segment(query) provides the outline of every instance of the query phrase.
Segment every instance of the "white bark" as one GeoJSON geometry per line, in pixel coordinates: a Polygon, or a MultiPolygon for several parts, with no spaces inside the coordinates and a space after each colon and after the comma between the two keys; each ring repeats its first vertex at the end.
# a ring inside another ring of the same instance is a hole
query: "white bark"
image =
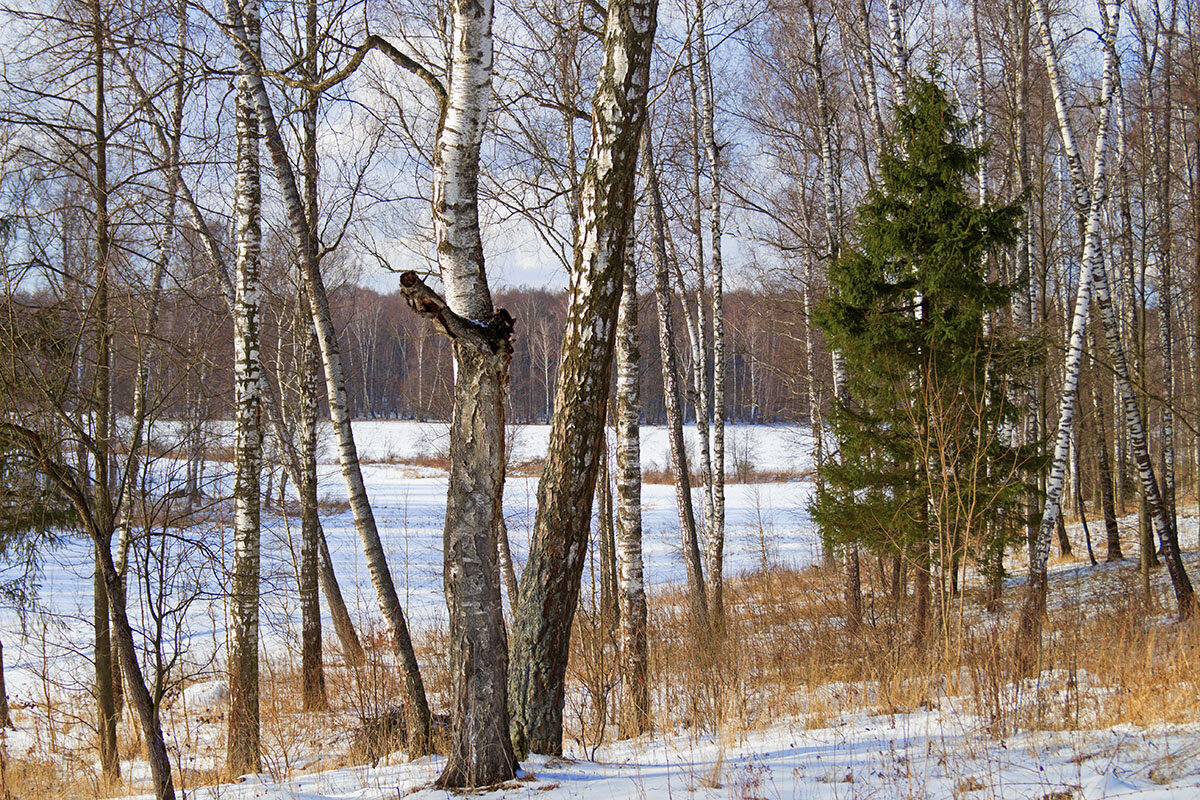
{"type": "Polygon", "coordinates": [[[241,68],[248,74],[267,150],[270,155],[283,200],[289,228],[303,271],[325,371],[327,395],[342,471],[369,572],[391,637],[393,649],[403,664],[406,706],[409,716],[409,746],[411,755],[421,754],[429,748],[429,712],[424,687],[404,616],[387,563],[359,465],[347,401],[344,372],[324,281],[312,244],[306,213],[290,159],[257,61],[248,45],[244,24],[234,0],[226,0],[225,5],[241,68]]]}
{"type": "MultiPolygon", "coordinates": [[[[234,369],[235,409],[234,555],[231,573],[230,618],[233,629],[228,657],[230,696],[227,739],[228,770],[234,775],[260,772],[258,654],[259,624],[260,476],[262,461],[261,399],[261,361],[259,321],[261,227],[260,218],[261,197],[259,159],[259,126],[252,96],[251,80],[244,70],[239,76],[235,109],[236,119],[235,238],[234,369]]],[[[257,0],[246,0],[241,10],[249,47],[259,53],[257,0]]]]}
{"type": "Polygon", "coordinates": [[[638,736],[649,729],[647,614],[642,551],[641,465],[639,430],[640,409],[637,276],[632,234],[627,245],[624,284],[619,310],[616,346],[615,416],[616,438],[616,528],[622,695],[619,734],[622,738],[638,736]]]}
{"type": "Polygon", "coordinates": [[[906,102],[907,82],[909,78],[909,54],[900,6],[900,0],[887,0],[887,9],[893,77],[895,82],[895,105],[900,106],[906,102]]]}
{"type": "MultiPolygon", "coordinates": [[[[702,167],[700,149],[704,126],[702,119],[704,113],[700,105],[699,84],[696,74],[696,62],[700,61],[689,38],[687,45],[691,132],[689,144],[691,158],[692,222],[694,233],[696,267],[695,314],[691,312],[687,302],[687,290],[682,271],[676,263],[676,270],[692,353],[691,367],[692,387],[704,514],[702,538],[705,546],[706,556],[710,556],[714,510],[714,493],[710,428],[711,411],[708,380],[709,332],[707,285],[708,281],[704,240],[703,210],[704,202],[701,187],[702,167]]],[[[699,12],[694,24],[698,30],[703,24],[703,14],[699,12]]],[[[710,605],[709,612],[715,616],[717,612],[710,605]]],[[[712,579],[708,583],[711,591],[712,579]]]]}
{"type": "Polygon", "coordinates": [[[709,594],[709,609],[716,627],[723,628],[723,575],[725,536],[725,467],[726,369],[723,286],[724,281],[722,243],[723,237],[722,199],[723,183],[721,156],[715,133],[715,98],[711,61],[705,33],[704,0],[697,0],[697,41],[699,58],[703,140],[710,173],[711,276],[712,378],[711,416],[712,424],[710,474],[711,514],[706,531],[706,564],[709,594]]]}

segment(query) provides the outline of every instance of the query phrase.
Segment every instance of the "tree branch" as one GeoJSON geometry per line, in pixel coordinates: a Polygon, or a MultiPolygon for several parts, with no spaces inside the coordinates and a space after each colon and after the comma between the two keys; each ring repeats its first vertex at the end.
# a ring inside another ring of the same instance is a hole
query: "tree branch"
{"type": "Polygon", "coordinates": [[[497,310],[488,323],[463,317],[451,310],[443,298],[429,287],[415,271],[409,270],[400,275],[401,290],[409,306],[419,315],[430,319],[439,330],[450,338],[466,341],[481,350],[485,348],[492,354],[496,354],[503,348],[511,349],[510,339],[514,323],[513,317],[503,308],[497,310]]]}

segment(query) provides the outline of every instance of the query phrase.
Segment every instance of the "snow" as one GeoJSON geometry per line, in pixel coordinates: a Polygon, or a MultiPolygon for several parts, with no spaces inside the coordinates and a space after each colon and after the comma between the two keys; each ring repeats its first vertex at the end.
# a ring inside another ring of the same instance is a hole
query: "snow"
{"type": "MultiPolygon", "coordinates": [[[[446,613],[442,591],[442,530],[447,484],[446,471],[414,460],[443,457],[448,449],[448,427],[444,422],[362,421],[353,423],[364,476],[389,565],[411,628],[415,634],[445,625],[446,613]]],[[[82,537],[71,537],[60,547],[45,554],[39,592],[44,609],[23,624],[10,609],[0,609],[8,694],[17,705],[44,702],[45,678],[64,691],[87,691],[91,680],[92,549],[82,537]]],[[[186,682],[210,682],[217,673],[228,641],[224,584],[233,553],[232,504],[219,504],[214,523],[181,531],[189,540],[155,536],[150,543],[166,552],[158,559],[179,605],[166,620],[165,654],[180,653],[174,676],[186,682]]],[[[800,480],[759,484],[732,484],[727,487],[727,563],[730,574],[772,563],[802,566],[820,558],[820,544],[806,517],[812,483],[800,480]]],[[[321,519],[348,608],[364,631],[383,627],[336,458],[331,429],[324,427],[320,437],[319,493],[326,506],[321,519]]],[[[293,644],[300,622],[294,570],[299,548],[299,521],[263,507],[262,540],[262,644],[267,654],[293,644]]],[[[727,450],[730,469],[751,462],[757,470],[800,474],[812,469],[807,434],[796,427],[729,426],[727,450]]],[[[673,485],[645,484],[643,492],[645,577],[650,588],[680,581],[684,575],[673,485]]],[[[537,468],[506,480],[505,515],[517,569],[526,561],[536,505],[537,468]]],[[[520,464],[545,455],[550,426],[515,426],[509,433],[511,463],[520,464]]],[[[649,469],[665,469],[669,463],[666,430],[649,426],[642,431],[643,464],[649,469]]],[[[232,494],[232,464],[208,462],[205,474],[208,495],[228,497],[232,494]]],[[[182,462],[160,458],[152,477],[161,492],[179,487],[185,474],[182,462]]],[[[180,426],[158,422],[150,434],[159,443],[172,441],[180,426]]],[[[130,583],[130,609],[139,609],[146,586],[130,583]]],[[[232,443],[233,423],[214,423],[215,433],[232,443]]],[[[144,615],[133,620],[138,630],[151,630],[152,622],[144,615]]],[[[135,561],[149,557],[143,541],[130,556],[135,561]]],[[[697,446],[694,429],[689,431],[689,446],[694,454],[697,446]]],[[[326,632],[333,626],[322,603],[326,632]]]]}
{"type": "MultiPolygon", "coordinates": [[[[530,756],[518,781],[487,795],[546,798],[738,798],[742,800],[801,798],[988,798],[1044,800],[1108,798],[1200,798],[1200,725],[1165,725],[1153,730],[1122,726],[1108,730],[1041,731],[998,739],[962,698],[939,698],[937,707],[902,713],[870,712],[872,686],[830,684],[808,688],[815,708],[845,710],[844,715],[760,719],[762,729],[710,735],[679,728],[585,752],[568,742],[568,759],[530,756]]],[[[181,530],[194,541],[156,537],[152,543],[165,549],[156,563],[142,547],[132,557],[152,559],[181,603],[166,619],[164,653],[180,656],[173,675],[186,689],[166,699],[168,737],[189,770],[219,770],[223,751],[219,715],[229,689],[219,677],[227,631],[223,583],[232,545],[231,509],[219,504],[216,523],[181,530]],[[185,711],[198,716],[182,726],[172,721],[185,711]]],[[[434,465],[448,447],[445,423],[365,421],[354,423],[364,475],[400,598],[416,634],[444,625],[446,614],[441,591],[441,529],[446,489],[446,473],[434,465]]],[[[729,466],[780,474],[774,483],[731,483],[727,488],[727,561],[730,574],[769,565],[805,566],[820,558],[820,544],[808,518],[810,449],[806,433],[795,427],[729,426],[729,466]]],[[[0,613],[9,694],[17,710],[45,703],[46,691],[78,699],[84,719],[89,713],[92,581],[89,546],[76,538],[49,555],[40,587],[44,609],[21,624],[11,612],[0,613]]],[[[354,712],[336,718],[304,715],[287,724],[297,746],[285,769],[219,787],[187,788],[190,797],[217,800],[391,799],[407,795],[430,799],[448,796],[429,787],[443,764],[437,757],[409,763],[397,752],[376,766],[344,766],[354,712]]],[[[367,633],[380,621],[328,430],[322,438],[320,481],[326,535],[351,613],[367,633]]],[[[299,613],[293,568],[299,521],[263,510],[263,652],[295,652],[299,613]]],[[[646,574],[650,588],[681,582],[684,576],[673,485],[645,484],[643,492],[646,574]]],[[[536,467],[507,479],[505,510],[515,561],[524,564],[536,503],[536,467]]],[[[1093,592],[1119,577],[1118,566],[1087,567],[1070,562],[1050,567],[1065,589],[1052,594],[1051,602],[1083,603],[1075,590],[1087,575],[1093,592]]],[[[522,426],[510,432],[511,463],[520,464],[542,457],[550,434],[548,426],[522,426]]],[[[1079,698],[1101,698],[1111,690],[1086,673],[1040,675],[1037,692],[1054,692],[1069,682],[1079,698]]],[[[669,459],[665,429],[642,429],[642,462],[647,469],[665,469],[669,459]]],[[[79,752],[75,765],[95,758],[89,724],[74,724],[59,734],[59,747],[79,752]]],[[[9,756],[39,751],[47,734],[33,723],[7,735],[9,756]]],[[[232,483],[231,464],[208,464],[209,494],[227,496],[232,483]]],[[[154,478],[165,489],[182,478],[181,465],[163,459],[154,478]]],[[[136,759],[122,766],[135,787],[145,787],[146,764],[136,759]]],[[[1189,517],[1180,528],[1182,537],[1194,542],[1197,519],[1189,517]]],[[[144,586],[130,585],[131,608],[139,608],[144,586]]],[[[172,426],[159,425],[154,437],[169,440],[172,426]]],[[[143,631],[151,628],[143,610],[134,622],[143,631]]],[[[1081,724],[1096,726],[1083,709],[1081,724]]]]}
{"type": "MultiPolygon", "coordinates": [[[[590,759],[577,752],[565,758],[529,756],[518,779],[477,797],[537,797],[543,800],[681,798],[768,800],[795,798],[998,798],[1005,800],[1099,800],[1103,798],[1136,798],[1140,800],[1180,800],[1200,796],[1200,764],[1190,760],[1196,749],[1195,729],[1144,739],[1123,730],[1041,733],[995,739],[983,734],[977,720],[950,710],[891,715],[847,715],[820,727],[807,727],[802,720],[792,720],[740,736],[662,735],[601,746],[590,759]],[[1161,771],[1164,763],[1177,766],[1169,776],[1161,771]]],[[[329,798],[442,800],[453,795],[430,787],[444,761],[436,756],[412,762],[338,768],[276,781],[253,775],[236,784],[192,789],[195,800],[315,800],[329,798]]]]}
{"type": "Polygon", "coordinates": [[[228,700],[229,694],[228,684],[223,679],[193,684],[182,691],[182,703],[192,709],[209,709],[216,708],[228,700]]]}

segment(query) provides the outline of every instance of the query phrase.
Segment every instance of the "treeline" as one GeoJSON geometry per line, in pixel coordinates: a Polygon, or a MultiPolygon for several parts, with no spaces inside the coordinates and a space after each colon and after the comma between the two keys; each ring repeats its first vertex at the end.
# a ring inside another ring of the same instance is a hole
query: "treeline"
{"type": "MultiPolygon", "coordinates": [[[[452,358],[451,345],[411,313],[399,291],[387,295],[361,286],[345,285],[332,291],[332,309],[344,350],[349,408],[357,419],[448,420],[451,412],[452,358]]],[[[805,359],[806,324],[802,293],[786,287],[728,291],[724,298],[730,350],[725,373],[729,389],[727,412],[729,422],[752,424],[809,422],[807,377],[795,368],[805,359]]],[[[149,379],[157,386],[160,419],[217,421],[232,418],[232,321],[224,304],[198,291],[163,297],[156,343],[161,353],[150,368],[149,379]]],[[[521,288],[496,291],[495,302],[515,317],[511,374],[507,399],[509,420],[518,424],[547,424],[553,411],[554,381],[560,354],[567,299],[566,291],[521,288]]],[[[649,425],[666,425],[658,326],[652,314],[639,318],[641,421],[649,425]]],[[[37,324],[63,341],[79,323],[67,307],[45,293],[19,295],[21,305],[30,309],[17,325],[37,324]]],[[[114,394],[126,401],[117,408],[123,414],[131,413],[138,342],[119,335],[114,340],[114,394]]],[[[262,332],[265,360],[275,365],[282,356],[291,312],[285,301],[269,299],[262,332]]],[[[683,331],[676,331],[674,347],[690,373],[690,353],[683,331]]],[[[112,304],[132,319],[137,312],[137,298],[117,296],[112,304]]],[[[695,391],[686,394],[685,421],[695,420],[695,391]]],[[[653,294],[642,297],[643,307],[653,307],[653,294]]],[[[678,314],[680,298],[673,298],[678,314]]]]}
{"type": "MultiPolygon", "coordinates": [[[[345,341],[349,399],[356,416],[364,418],[446,419],[450,418],[451,356],[449,343],[432,333],[423,321],[413,316],[400,293],[385,295],[358,287],[338,310],[345,341]]],[[[803,359],[804,323],[798,291],[780,288],[756,291],[740,290],[725,293],[725,311],[729,350],[725,376],[729,388],[727,414],[731,423],[807,422],[807,395],[795,366],[803,359]]],[[[497,290],[493,302],[509,311],[516,320],[508,397],[509,420],[523,424],[548,424],[553,410],[554,383],[566,313],[567,292],[532,289],[497,290]]],[[[641,419],[644,424],[661,425],[666,423],[657,322],[651,314],[639,318],[641,419]]],[[[675,350],[688,353],[682,332],[677,332],[675,350]]],[[[652,308],[654,296],[647,294],[640,299],[641,307],[652,308]]],[[[694,397],[689,395],[687,419],[694,420],[694,397]]]]}

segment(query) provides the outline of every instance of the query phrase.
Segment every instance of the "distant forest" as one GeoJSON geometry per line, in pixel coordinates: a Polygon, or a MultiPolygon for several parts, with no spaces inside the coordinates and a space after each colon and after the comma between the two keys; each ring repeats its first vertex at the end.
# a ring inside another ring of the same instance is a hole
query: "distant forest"
{"type": "MultiPolygon", "coordinates": [[[[331,293],[335,321],[338,326],[351,411],[356,418],[449,420],[452,382],[450,343],[407,307],[400,292],[386,294],[345,284],[331,293]]],[[[728,413],[730,423],[773,424],[808,420],[808,376],[798,368],[807,363],[802,289],[730,290],[725,295],[728,413]]],[[[165,301],[159,346],[174,356],[155,363],[151,377],[171,400],[161,413],[172,418],[228,419],[232,417],[232,329],[227,310],[219,297],[200,298],[189,290],[165,301]]],[[[517,424],[548,423],[552,410],[554,382],[565,321],[566,292],[522,288],[496,291],[495,302],[515,317],[508,420],[517,424]]],[[[640,323],[642,422],[651,425],[666,424],[659,343],[652,293],[643,295],[640,323]]],[[[280,363],[280,330],[289,327],[294,310],[282,296],[291,296],[295,289],[289,285],[281,295],[268,300],[270,307],[263,320],[264,362],[274,366],[280,363]]],[[[676,349],[686,376],[691,374],[691,348],[683,325],[676,328],[676,349]]],[[[137,347],[129,341],[114,348],[118,360],[136,358],[137,347]]],[[[694,391],[684,394],[687,420],[694,420],[694,391]]],[[[289,373],[287,367],[267,370],[268,381],[289,373]]],[[[120,389],[123,377],[117,377],[117,397],[132,397],[120,389]]],[[[683,314],[676,295],[676,312],[683,314]]]]}

